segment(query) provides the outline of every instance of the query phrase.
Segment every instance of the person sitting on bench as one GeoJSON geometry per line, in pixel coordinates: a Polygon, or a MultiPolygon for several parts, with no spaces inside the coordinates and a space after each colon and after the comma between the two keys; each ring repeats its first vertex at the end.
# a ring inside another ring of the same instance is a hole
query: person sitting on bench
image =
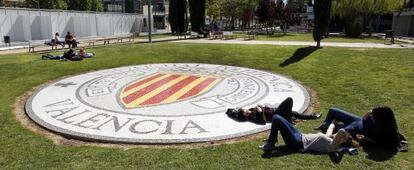
{"type": "Polygon", "coordinates": [[[55,35],[54,39],[54,43],[57,44],[62,45],[64,48],[65,43],[66,42],[61,40],[59,32],[56,32],[55,35]]]}
{"type": "Polygon", "coordinates": [[[69,49],[70,48],[75,48],[77,47],[77,43],[76,40],[75,40],[73,35],[69,32],[67,32],[67,35],[65,37],[65,43],[68,44],[69,49]]]}

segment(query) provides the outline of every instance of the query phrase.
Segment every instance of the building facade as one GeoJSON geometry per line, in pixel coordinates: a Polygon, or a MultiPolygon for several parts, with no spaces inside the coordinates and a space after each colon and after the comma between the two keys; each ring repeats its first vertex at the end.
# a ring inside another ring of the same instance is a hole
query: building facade
{"type": "Polygon", "coordinates": [[[142,14],[142,9],[143,1],[141,0],[102,0],[102,2],[103,8],[105,12],[111,12],[130,13],[137,13],[142,14]]]}
{"type": "Polygon", "coordinates": [[[395,32],[396,35],[401,36],[408,36],[413,37],[414,35],[414,0],[407,0],[405,8],[401,11],[398,11],[394,13],[393,18],[393,22],[392,27],[395,32]]]}

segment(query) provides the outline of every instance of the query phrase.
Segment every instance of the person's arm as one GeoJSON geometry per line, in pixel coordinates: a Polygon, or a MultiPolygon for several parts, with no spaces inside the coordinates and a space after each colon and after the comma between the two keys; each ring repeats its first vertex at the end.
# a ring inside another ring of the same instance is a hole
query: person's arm
{"type": "Polygon", "coordinates": [[[375,141],[371,138],[365,136],[361,134],[356,134],[356,137],[357,141],[362,142],[369,142],[374,143],[375,141]]]}
{"type": "Polygon", "coordinates": [[[333,123],[331,123],[328,128],[326,132],[326,135],[330,136],[334,136],[333,133],[335,126],[335,124],[333,123]]]}

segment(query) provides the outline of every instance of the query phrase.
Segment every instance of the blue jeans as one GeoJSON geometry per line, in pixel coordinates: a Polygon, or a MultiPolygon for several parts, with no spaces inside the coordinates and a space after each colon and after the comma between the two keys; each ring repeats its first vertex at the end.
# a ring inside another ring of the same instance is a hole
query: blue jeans
{"type": "Polygon", "coordinates": [[[327,129],[334,119],[340,122],[342,122],[345,126],[344,130],[345,129],[348,133],[349,132],[354,138],[357,133],[359,134],[363,134],[364,128],[362,118],[352,113],[336,108],[331,108],[328,113],[327,116],[322,125],[322,128],[327,129]]]}
{"type": "Polygon", "coordinates": [[[294,127],[292,123],[284,118],[278,114],[274,114],[272,118],[272,122],[270,134],[268,138],[267,143],[273,146],[277,141],[278,132],[280,131],[280,132],[287,147],[293,150],[298,150],[303,149],[302,135],[300,131],[294,127]]]}

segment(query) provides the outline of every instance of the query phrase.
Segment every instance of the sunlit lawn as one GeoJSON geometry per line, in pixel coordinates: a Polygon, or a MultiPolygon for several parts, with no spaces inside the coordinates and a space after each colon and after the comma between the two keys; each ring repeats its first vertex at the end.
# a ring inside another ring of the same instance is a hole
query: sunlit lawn
{"type": "MultiPolygon", "coordinates": [[[[311,33],[289,33],[285,34],[281,32],[278,32],[273,35],[258,35],[256,39],[256,40],[275,41],[314,41],[311,33]]],[[[384,39],[377,37],[372,36],[372,37],[365,35],[359,36],[361,37],[353,38],[347,37],[343,35],[331,35],[330,37],[323,39],[323,42],[342,42],[359,43],[363,42],[364,43],[384,43],[384,39]]],[[[240,38],[245,34],[238,34],[240,38]]]]}
{"type": "MultiPolygon", "coordinates": [[[[127,168],[144,169],[298,169],[414,169],[414,156],[412,151],[393,155],[378,148],[360,149],[359,154],[355,156],[345,155],[339,163],[324,154],[298,153],[288,152],[283,146],[270,158],[262,158],[262,152],[255,147],[262,143],[262,139],[256,139],[230,144],[192,149],[173,149],[137,148],[128,150],[87,146],[79,147],[53,144],[50,140],[22,127],[15,118],[12,112],[16,98],[36,86],[63,76],[80,74],[90,71],[129,65],[152,63],[179,62],[225,64],[259,69],[283,74],[298,80],[317,92],[320,106],[316,109],[325,112],[333,105],[361,115],[375,105],[382,104],[390,106],[395,112],[400,131],[411,141],[414,137],[414,68],[414,49],[383,49],[337,48],[327,47],[317,50],[311,47],[250,45],[221,45],[157,43],[148,44],[118,45],[89,49],[90,52],[95,52],[97,57],[79,62],[64,62],[48,60],[41,60],[39,54],[21,54],[0,56],[0,169],[105,169],[122,169],[127,168]]],[[[314,132],[313,128],[320,124],[322,120],[314,120],[302,123],[297,127],[304,132],[314,132]]],[[[297,36],[310,37],[305,34],[279,37],[292,40],[297,36]]],[[[277,145],[283,145],[283,141],[277,145]]]]}

